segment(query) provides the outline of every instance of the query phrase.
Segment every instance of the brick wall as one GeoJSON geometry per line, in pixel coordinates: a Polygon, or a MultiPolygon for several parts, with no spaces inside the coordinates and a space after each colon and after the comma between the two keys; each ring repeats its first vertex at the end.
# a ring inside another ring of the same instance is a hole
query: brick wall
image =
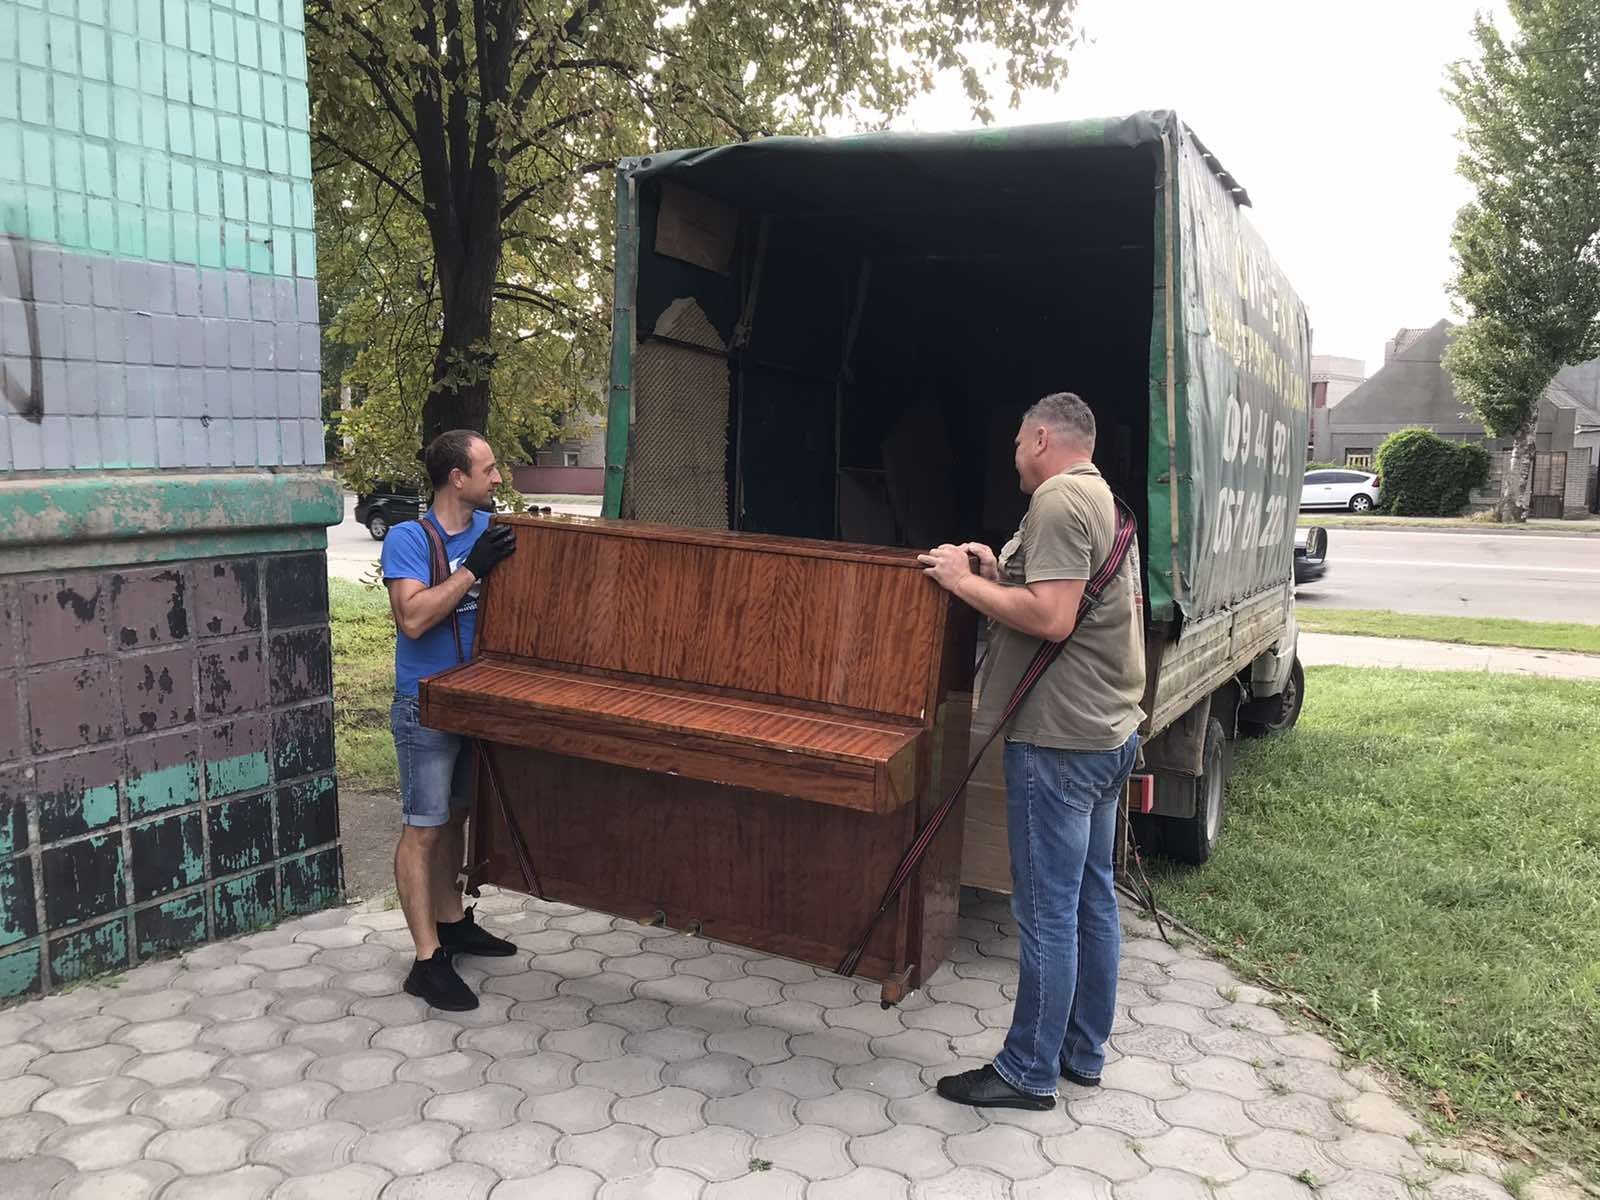
{"type": "Polygon", "coordinates": [[[325,556],[311,553],[201,560],[126,570],[14,577],[0,585],[5,617],[0,626],[0,997],[40,990],[333,903],[341,891],[325,556]]]}
{"type": "Polygon", "coordinates": [[[1567,469],[1563,499],[1563,516],[1575,518],[1584,516],[1588,512],[1589,475],[1587,447],[1567,451],[1567,469]]]}

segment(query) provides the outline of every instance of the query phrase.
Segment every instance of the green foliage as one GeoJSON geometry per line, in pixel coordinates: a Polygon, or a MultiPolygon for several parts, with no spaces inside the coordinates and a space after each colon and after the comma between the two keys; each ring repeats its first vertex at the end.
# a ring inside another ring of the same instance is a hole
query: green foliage
{"type": "Polygon", "coordinates": [[[486,430],[502,459],[549,438],[563,414],[597,412],[608,367],[615,164],[628,155],[838,126],[880,126],[933,84],[935,71],[958,72],[978,119],[990,120],[995,97],[1061,82],[1076,0],[1031,0],[975,6],[962,0],[895,0],[863,6],[831,0],[703,0],[689,4],[602,0],[307,0],[307,27],[321,279],[334,337],[355,350],[347,375],[362,403],[341,430],[354,441],[350,482],[417,473],[413,458],[424,431],[462,425],[486,430]]]}
{"type": "Polygon", "coordinates": [[[1449,441],[1422,427],[1404,429],[1388,436],[1378,449],[1375,459],[1375,472],[1381,478],[1382,510],[1395,515],[1418,516],[1456,516],[1468,505],[1471,492],[1487,483],[1490,469],[1490,454],[1479,444],[1449,441]]]}
{"type": "Polygon", "coordinates": [[[1600,150],[1600,8],[1591,0],[1508,0],[1518,32],[1508,44],[1488,15],[1479,14],[1473,31],[1481,52],[1477,61],[1451,68],[1447,94],[1463,116],[1463,151],[1457,167],[1476,195],[1457,215],[1452,240],[1457,267],[1451,289],[1469,318],[1444,356],[1458,393],[1494,436],[1517,438],[1515,468],[1506,472],[1507,515],[1521,520],[1531,471],[1532,431],[1540,398],[1559,368],[1600,354],[1600,150]]]}

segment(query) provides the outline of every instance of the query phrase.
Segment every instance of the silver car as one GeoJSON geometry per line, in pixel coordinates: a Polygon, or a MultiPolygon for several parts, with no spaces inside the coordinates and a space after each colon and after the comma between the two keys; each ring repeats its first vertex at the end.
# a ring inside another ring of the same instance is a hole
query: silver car
{"type": "Polygon", "coordinates": [[[1322,508],[1345,509],[1357,513],[1367,513],[1377,506],[1381,498],[1380,478],[1376,474],[1351,468],[1315,469],[1305,474],[1300,505],[1301,510],[1322,508]]]}

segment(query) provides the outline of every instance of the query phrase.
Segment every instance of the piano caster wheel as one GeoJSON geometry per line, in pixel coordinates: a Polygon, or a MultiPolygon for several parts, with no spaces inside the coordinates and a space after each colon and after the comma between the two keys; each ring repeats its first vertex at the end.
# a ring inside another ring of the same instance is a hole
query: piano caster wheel
{"type": "Polygon", "coordinates": [[[909,984],[914,968],[908,965],[901,973],[881,983],[880,1006],[885,1011],[900,1003],[908,994],[909,984]]]}
{"type": "Polygon", "coordinates": [[[658,909],[654,913],[644,924],[648,927],[666,928],[666,915],[663,910],[658,909]]]}
{"type": "Polygon", "coordinates": [[[691,937],[698,937],[702,936],[703,930],[702,922],[698,919],[691,919],[685,934],[691,937]]]}

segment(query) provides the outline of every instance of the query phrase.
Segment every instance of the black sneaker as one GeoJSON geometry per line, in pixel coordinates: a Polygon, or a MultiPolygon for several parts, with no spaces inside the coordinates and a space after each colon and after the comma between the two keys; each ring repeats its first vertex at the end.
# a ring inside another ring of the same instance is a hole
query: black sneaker
{"type": "Polygon", "coordinates": [[[1042,1111],[1048,1111],[1055,1107],[1055,1097],[1047,1095],[1035,1095],[1013,1088],[990,1064],[978,1069],[941,1078],[937,1085],[938,1094],[947,1100],[976,1107],[998,1107],[1042,1111]]]}
{"type": "Polygon", "coordinates": [[[416,961],[403,984],[404,991],[423,1000],[431,1007],[444,1011],[456,1012],[474,1010],[480,1005],[478,999],[453,968],[449,952],[442,946],[429,959],[416,961]]]}
{"type": "Polygon", "coordinates": [[[450,923],[437,923],[437,931],[441,946],[452,955],[471,955],[497,957],[512,956],[518,949],[513,943],[496,936],[476,924],[473,913],[473,907],[468,907],[460,920],[450,923]]]}
{"type": "Polygon", "coordinates": [[[1063,1062],[1060,1067],[1062,1077],[1070,1083],[1083,1088],[1098,1088],[1101,1084],[1101,1079],[1097,1076],[1093,1077],[1082,1075],[1072,1070],[1063,1062]]]}

